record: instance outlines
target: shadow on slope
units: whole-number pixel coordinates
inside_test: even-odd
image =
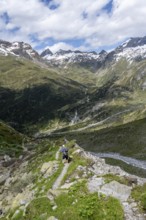
[[[3,155],[8,154],[12,156],[16,155],[20,155],[19,154],[22,150],[22,141],[24,137],[24,136],[15,130],[11,127],[2,122],[0,122],[0,155]]]
[[[17,124],[20,125],[27,124],[31,124],[39,122],[43,122],[50,119],[54,117],[56,117],[58,108],[60,108],[65,105],[71,103],[75,101],[82,96],[80,89],[74,89],[70,87],[72,86],[66,85],[66,87],[61,87],[56,90],[53,87],[53,82],[52,85],[45,83],[47,84],[37,85],[35,86],[30,88],[26,88],[22,90],[14,90],[0,87],[0,107],[1,111],[0,112],[0,118],[3,120],[8,122],[14,126]]]

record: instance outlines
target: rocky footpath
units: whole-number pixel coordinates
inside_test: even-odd
[[[113,166],[106,164],[104,159],[99,158],[83,150],[76,144],[67,143],[71,159],[71,163],[62,163],[61,156],[59,152],[59,146],[54,145],[52,146],[49,145],[47,150],[42,153],[36,152],[31,158],[27,157],[12,164],[10,163],[5,166],[1,163],[0,184],[0,209],[1,219],[11,219],[15,220],[19,219],[24,220],[31,220],[35,219],[40,220],[59,220],[78,219],[109,219],[142,220],[146,219],[146,215],[145,215],[140,202],[135,201],[132,195],[132,192],[135,187],[141,187],[146,183],[146,179],[141,178],[127,173],[119,167]],[[68,212],[73,213],[68,217],[66,216]],[[115,202],[115,211],[112,206]],[[110,203],[111,198],[115,199]],[[72,204],[70,208],[67,204]],[[9,157],[9,162],[12,160]],[[98,213],[95,212],[97,208]]]

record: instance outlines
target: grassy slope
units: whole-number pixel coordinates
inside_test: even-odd
[[[115,64],[105,66],[105,68],[100,68],[97,73],[85,72],[84,78],[80,78],[81,82],[86,83],[91,81],[94,82],[94,88],[89,87],[88,90],[87,95],[89,98],[88,104],[86,101],[78,106],[78,108],[81,113],[81,117],[85,117],[88,111],[88,117],[92,112],[92,117],[98,112],[92,110],[93,106],[94,106],[100,102],[106,102],[106,109],[102,110],[110,113],[106,115],[111,115],[117,112],[119,112],[125,109],[132,109],[133,112],[134,109],[141,108],[139,112],[140,113],[146,105],[146,94],[142,87],[143,84],[146,80],[146,76],[145,72],[146,68],[146,61],[136,62],[130,64],[125,60],[123,59]],[[65,75],[68,73],[68,77],[77,77],[77,81],[79,77],[83,75],[80,72],[84,71],[81,69],[75,69],[69,68],[71,69],[63,70]],[[134,120],[138,117],[133,115]],[[89,76],[86,78],[86,74]],[[71,75],[70,73],[71,70]],[[128,122],[128,117],[127,120]]]
[[[21,144],[22,144],[23,136],[24,135],[22,135],[15,130],[9,126],[2,122],[0,122],[0,155],[8,154],[12,156],[19,155],[21,153],[22,149]]]
[[[59,72],[59,74],[60,74],[71,79],[76,81],[80,83],[82,83],[88,85],[94,85],[92,86],[96,85],[97,79],[96,74],[95,76],[95,72],[93,72],[88,69],[87,68],[76,65],[72,65],[74,66],[70,66],[66,68],[57,69],[55,70]]]
[[[1,98],[0,106],[1,109],[0,114],[0,118],[8,122],[14,122],[19,124],[26,124],[45,123],[49,120],[53,118],[57,117],[57,112],[59,108],[67,104],[70,104],[75,102],[83,96],[84,92],[84,86],[76,82],[58,75],[56,72],[41,67],[36,64],[31,62],[27,60],[14,59],[13,57],[1,57],[0,62],[0,100]]]
[[[75,138],[76,138],[80,145],[86,149],[90,151],[99,152],[116,152],[126,156],[128,156],[140,159],[146,159],[146,119],[142,119],[133,122],[118,126],[104,129],[97,131],[91,131],[79,132],[78,134],[68,135]]]

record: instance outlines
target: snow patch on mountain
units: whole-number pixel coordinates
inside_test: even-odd
[[[11,55],[18,57],[22,57],[28,59],[36,61],[41,61],[41,63],[44,63],[44,61],[50,66],[54,67],[55,66],[65,68],[73,64],[76,64],[81,66],[85,68],[89,68],[91,71],[95,72],[100,68],[104,66],[108,63],[108,64],[116,62],[123,58],[127,59],[130,63],[134,61],[139,61],[145,59],[146,59],[146,36],[141,38],[139,37],[135,38],[131,38],[127,40],[122,44],[116,48],[116,49],[109,53],[103,50],[99,53],[93,52],[95,51],[89,52],[84,52],[77,50],[74,51],[70,50],[64,50],[60,49],[60,50],[53,54],[50,50],[51,49],[47,48],[39,55],[29,44],[22,42],[15,42],[11,43],[6,41],[0,40],[0,54],[4,56]]]
[[[123,49],[125,47],[126,47],[131,40],[131,38],[127,40],[122,44]]]
[[[107,52],[105,52],[103,56],[103,54],[98,54],[95,52],[88,52],[74,51],[68,50],[70,51],[59,50],[59,51],[52,55],[50,53],[45,55],[43,58],[44,59],[50,64],[57,65],[57,66],[60,65],[76,64],[84,63],[89,62],[93,63],[98,61],[102,61],[105,57],[107,54]]]
[[[34,60],[35,59],[40,59],[40,57],[38,53],[34,50],[32,48],[29,44],[22,42],[15,42],[11,43],[6,41],[0,40],[0,54],[5,56],[12,55],[17,57],[21,57]]]
[[[47,51],[42,52],[45,54],[42,57],[49,65],[56,66],[64,67],[65,68],[72,64],[78,64],[82,66],[87,67],[93,68],[94,72],[95,71],[107,63],[116,62],[123,58],[127,59],[128,62],[139,61],[143,59],[146,59],[146,37],[140,38],[141,37],[137,38],[131,38],[127,40],[124,42],[114,50],[112,52],[108,53],[104,50],[99,53],[94,52],[80,52],[82,51],[61,50],[61,49],[54,54],[51,53],[49,49],[48,54]]]
[[[144,45],[142,46],[132,47],[128,48],[124,48],[124,50],[116,54],[115,57],[116,61],[120,60],[121,58],[125,58],[129,61],[137,60],[146,58],[146,45]]]

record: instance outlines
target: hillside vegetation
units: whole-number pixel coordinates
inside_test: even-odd
[[[76,82],[69,79],[63,77],[54,72],[54,71],[43,68],[38,65],[27,60],[17,59],[10,57],[1,57],[0,62],[0,100],[1,98],[0,107],[1,108],[0,115],[1,119],[8,122],[17,128],[21,129],[24,125],[28,127],[31,125],[46,124],[49,120],[53,118],[58,117],[58,109],[67,104],[70,104],[75,102],[79,99],[83,97],[84,93],[84,86]],[[63,113],[60,117],[64,117]]]
[[[21,134],[19,133],[11,127],[2,122],[0,122],[0,156],[7,154],[11,156],[16,156],[20,155],[23,149],[22,148],[22,144],[23,138],[26,138]]]
[[[96,152],[114,152],[119,153],[125,156],[128,156],[144,160],[146,159],[146,118],[143,119],[134,121],[126,124],[113,127],[106,128],[99,130],[96,131],[96,129],[91,131],[89,130],[85,131],[81,131],[77,133],[72,134],[68,134],[68,138],[70,136],[76,138],[80,145],[86,149],[86,150]]]

